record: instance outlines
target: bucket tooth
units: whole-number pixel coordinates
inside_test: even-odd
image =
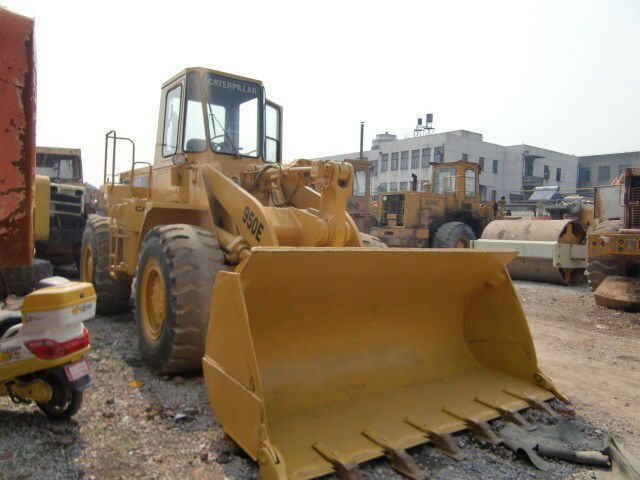
[[[352,460],[345,460],[341,454],[335,450],[318,442],[313,445],[313,448],[332,465],[338,478],[342,480],[365,480],[361,472],[358,463]]]
[[[433,430],[426,425],[418,421],[409,418],[404,421],[410,425],[425,433],[430,441],[446,455],[455,460],[461,460],[466,458],[466,454],[462,451],[451,434],[443,432],[438,432]]]
[[[476,397],[475,401],[481,404],[489,407],[499,412],[504,420],[513,423],[527,431],[532,431],[537,429],[537,427],[526,420],[520,413],[516,411],[512,411],[502,407],[495,402],[490,401]]]
[[[420,469],[414,459],[402,448],[390,444],[388,439],[379,433],[364,429],[361,434],[382,448],[392,468],[398,473],[411,480],[425,480],[429,478],[429,473]]]
[[[469,430],[475,434],[480,441],[493,445],[500,445],[504,441],[495,434],[487,422],[482,420],[475,420],[463,413],[457,412],[446,407],[443,407],[442,411],[463,421]]]
[[[504,389],[504,392],[510,395],[525,401],[530,407],[547,413],[553,417],[557,417],[557,412],[554,411],[548,403],[539,400],[535,398],[528,395],[516,392],[510,389]]]

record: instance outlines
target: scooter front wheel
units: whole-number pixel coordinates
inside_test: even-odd
[[[73,388],[67,383],[61,380],[55,375],[45,375],[45,379],[52,389],[52,396],[48,403],[38,403],[37,405],[44,414],[49,418],[53,420],[63,420],[71,418],[77,412],[81,406],[83,398],[83,392]]]

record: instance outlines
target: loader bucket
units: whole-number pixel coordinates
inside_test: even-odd
[[[485,422],[547,400],[558,394],[551,383],[539,370],[528,326],[505,266],[516,253],[507,251],[269,247],[253,249],[251,256],[233,272],[219,272],[215,282],[204,362],[205,381],[214,412],[226,432],[252,457],[260,462],[262,479],[309,479],[336,471],[343,478],[359,478],[350,474],[359,463],[384,455],[397,461],[408,447],[431,441],[453,456],[460,455],[448,434],[470,428],[491,441],[491,432]]]

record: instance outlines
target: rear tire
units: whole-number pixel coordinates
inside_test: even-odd
[[[465,223],[457,221],[453,221],[444,224],[439,227],[434,237],[433,244],[433,248],[469,248],[471,240],[476,240],[475,234],[471,227]]]
[[[40,280],[53,276],[53,268],[51,263],[47,260],[35,258],[31,266],[25,267],[11,267],[0,269],[0,298],[11,294],[19,296],[23,296],[32,292]]]
[[[224,254],[213,234],[206,230],[189,225],[177,224],[153,228],[147,235],[142,245],[134,282],[135,315],[139,339],[139,348],[146,363],[160,374],[190,373],[201,370],[208,324],[213,283],[217,272],[226,269]]]
[[[103,315],[121,313],[128,310],[131,287],[131,278],[123,274],[119,274],[116,279],[109,274],[109,222],[108,218],[96,215],[89,215],[82,240],[79,274],[81,281],[93,283],[97,296],[97,313]]]
[[[66,420],[72,417],[81,408],[83,397],[83,392],[72,388],[62,380],[55,375],[44,373],[44,380],[51,386],[53,393],[52,399],[46,404],[37,404],[38,408],[51,420]]]

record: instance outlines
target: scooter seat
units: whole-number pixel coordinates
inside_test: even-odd
[[[21,323],[22,319],[21,311],[2,310],[4,311],[0,311],[0,338],[12,327]]]

